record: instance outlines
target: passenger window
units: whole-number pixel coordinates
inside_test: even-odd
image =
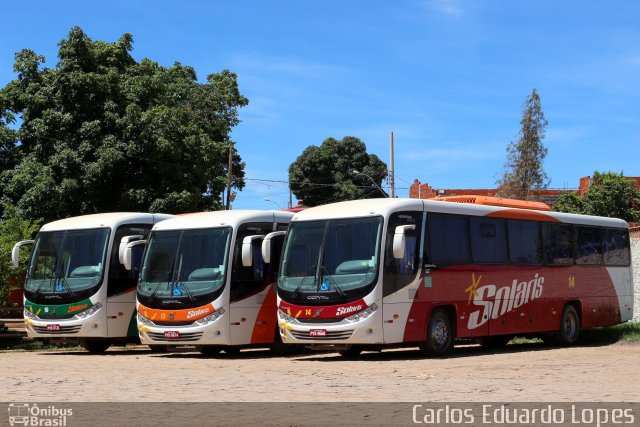
[[[468,225],[468,221],[466,216],[429,213],[427,216],[428,234],[428,258],[430,263],[437,264],[462,264],[470,262],[470,255]]]
[[[510,260],[512,264],[541,264],[541,250],[542,248],[540,236],[540,226],[538,222],[532,221],[508,220],[508,236]]]
[[[571,224],[544,223],[542,225],[544,255],[544,263],[550,265],[568,265],[573,264],[574,259],[573,248],[573,233]]]
[[[504,219],[480,217],[470,217],[471,244],[474,263],[482,263],[499,264],[508,263],[506,223]]]
[[[575,227],[576,241],[576,264],[585,265],[597,265],[602,264],[601,239],[600,234],[600,229],[595,227],[587,227],[582,226],[578,227]]]
[[[605,266],[606,265],[613,266],[628,266],[630,263],[630,255],[629,234],[626,230],[602,229],[603,235],[602,241]]]

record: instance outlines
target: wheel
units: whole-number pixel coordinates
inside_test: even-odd
[[[100,339],[83,339],[79,341],[79,342],[82,347],[87,351],[94,354],[103,353],[109,348],[111,344],[109,341]]]
[[[510,335],[497,335],[495,336],[490,336],[484,337],[480,339],[480,346],[487,348],[500,348],[505,347],[508,343],[513,337]]]
[[[343,350],[338,351],[338,352],[342,357],[349,358],[354,358],[358,356],[363,351],[362,348],[355,346],[351,346],[350,348]]]
[[[212,356],[217,354],[221,352],[221,348],[217,346],[206,345],[202,345],[204,346],[198,346],[197,349],[200,353],[206,356]]]
[[[453,347],[453,331],[450,317],[444,309],[434,309],[428,323],[426,341],[420,344],[420,349],[423,354],[440,356],[450,352]]]
[[[577,312],[574,306],[570,305],[564,306],[559,329],[554,335],[555,340],[558,345],[567,346],[575,344],[578,338],[580,329],[580,320]]]
[[[225,347],[224,350],[225,353],[229,355],[238,355],[240,352],[240,348],[234,347]]]
[[[286,344],[282,341],[278,327],[276,327],[273,344],[270,347],[271,352],[276,355],[280,355],[285,356],[303,352],[304,346],[296,344]]]

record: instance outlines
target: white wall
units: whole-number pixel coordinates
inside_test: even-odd
[[[633,273],[634,289],[634,312],[633,321],[640,322],[640,237],[631,238],[631,252]]]

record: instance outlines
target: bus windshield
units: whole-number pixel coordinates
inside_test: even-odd
[[[226,275],[226,262],[230,245],[231,227],[220,228],[156,231],[152,232],[148,241],[139,281],[138,290],[139,295],[149,298],[195,299],[195,297],[207,295],[223,289]]]
[[[67,297],[72,296],[77,292],[85,291],[100,285],[102,280],[108,244],[109,228],[95,228],[97,229],[65,230],[39,233],[36,240],[25,282],[25,290],[37,294],[46,293],[63,295]]]
[[[327,300],[344,301],[362,297],[369,291],[377,276],[379,252],[382,224],[382,217],[342,219],[294,222],[290,226],[278,286],[282,296],[286,298],[305,300],[309,302],[327,303]]]

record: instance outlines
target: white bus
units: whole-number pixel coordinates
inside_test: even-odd
[[[14,246],[12,253],[12,263],[18,267],[20,247],[29,244],[33,245],[24,285],[24,319],[28,336],[42,338],[76,338],[85,349],[91,352],[103,352],[114,342],[137,341],[135,318],[135,292],[143,246],[139,244],[146,239],[153,225],[172,216],[161,214],[133,213],[104,213],[62,219],[44,225],[34,240],[21,241]],[[132,246],[131,258],[134,262],[133,268],[126,270],[122,264],[122,255],[127,244]]]
[[[295,215],[288,231],[277,285],[279,328],[283,342],[338,350],[344,355],[357,355],[360,351],[388,346],[417,346],[426,354],[444,354],[451,350],[455,338],[474,338],[490,345],[506,344],[515,334],[534,334],[563,345],[575,343],[581,328],[613,325],[630,320],[633,312],[633,288],[630,258],[628,224],[618,219],[550,212],[548,206],[540,203],[470,196],[446,200],[374,199],[331,204],[305,210]]]
[[[159,223],[153,229],[146,245],[137,292],[138,327],[141,341],[153,347],[183,345],[195,345],[203,354],[212,354],[224,349],[226,353],[235,353],[244,347],[271,347],[279,351],[282,347],[276,337],[276,295],[273,287],[285,232],[293,214],[281,211],[253,211],[233,210],[190,214]]]

